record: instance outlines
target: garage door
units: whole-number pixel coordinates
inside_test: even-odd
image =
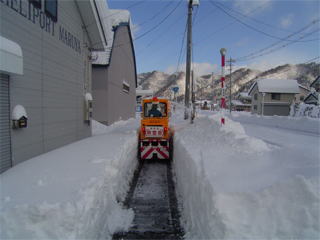
[[[272,104],[268,105],[265,105],[264,110],[264,115],[270,116],[274,115],[283,116],[288,116],[290,111],[290,109],[289,105],[277,105]]]
[[[11,148],[10,127],[10,104],[9,97],[10,99],[9,92],[9,76],[4,74],[0,74],[0,173],[4,172],[6,170],[12,166],[11,157]]]

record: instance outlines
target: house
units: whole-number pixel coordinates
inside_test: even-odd
[[[84,1],[80,0],[69,1],[55,0],[7,0],[0,2],[0,20],[1,24],[0,31],[0,107],[1,111],[0,132],[1,139],[0,157],[0,172],[33,157],[78,140],[91,136],[90,115],[90,97],[85,97],[91,95],[91,60],[92,50],[101,50],[107,46],[107,36],[100,20],[105,1],[93,0]]]
[[[104,25],[108,27],[108,31],[111,36],[108,46],[108,51],[95,53],[93,63],[93,81],[92,85],[93,99],[93,118],[98,121],[106,125],[109,125],[120,119],[128,119],[135,116],[136,106],[136,96],[137,78],[135,56],[131,30],[130,15],[128,11],[124,10],[109,10],[108,14],[112,17],[103,19]]]
[[[290,106],[294,100],[296,94],[300,93],[297,81],[288,79],[259,79],[250,87],[248,94],[252,96],[251,111],[252,113],[264,115],[279,115],[285,116],[289,115],[290,110]]]

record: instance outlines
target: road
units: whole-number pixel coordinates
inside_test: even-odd
[[[175,190],[171,172],[171,163],[167,161],[146,161],[141,163],[136,171],[127,197],[125,201],[125,205],[134,210],[135,216],[132,227],[128,231],[114,234],[113,239],[182,239],[183,232],[180,226],[177,200],[175,194]]]

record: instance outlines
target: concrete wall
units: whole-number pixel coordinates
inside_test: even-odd
[[[24,74],[20,76],[10,76],[11,111],[15,105],[20,104],[25,107],[28,115],[28,129],[12,130],[11,138],[13,159],[13,165],[25,160],[56,148],[91,135],[91,128],[83,122],[84,110],[84,92],[90,91],[91,67],[88,58],[89,50],[84,47],[88,42],[86,34],[82,28],[82,22],[74,1],[58,1],[58,20],[55,24],[44,12],[44,1],[42,1],[42,10],[35,8],[26,0],[0,0],[0,20],[1,24],[0,35],[17,43],[22,47],[24,64]]]
[[[111,124],[121,119],[125,120],[135,116],[136,92],[135,93],[136,85],[136,79],[135,58],[132,47],[129,30],[128,26],[118,26],[115,32],[113,47],[111,54],[110,62],[108,66],[93,66],[93,99],[94,97],[93,106],[93,118],[107,125]],[[125,92],[123,89],[123,81],[127,82],[130,86],[129,92]]]

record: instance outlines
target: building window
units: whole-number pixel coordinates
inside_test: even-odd
[[[126,83],[128,82],[123,81],[123,91],[127,93],[129,93],[130,89],[130,84]]]
[[[257,110],[257,105],[254,105],[254,110]]]
[[[34,7],[42,9],[41,8],[41,0],[29,0],[30,3],[34,5]]]
[[[57,22],[57,14],[58,4],[57,0],[45,0],[45,13],[55,22]]]
[[[274,100],[280,100],[280,95],[282,94],[278,93],[272,93],[271,95],[271,99]]]
[[[257,100],[258,98],[258,94],[256,94],[258,93],[254,94],[254,100]]]

